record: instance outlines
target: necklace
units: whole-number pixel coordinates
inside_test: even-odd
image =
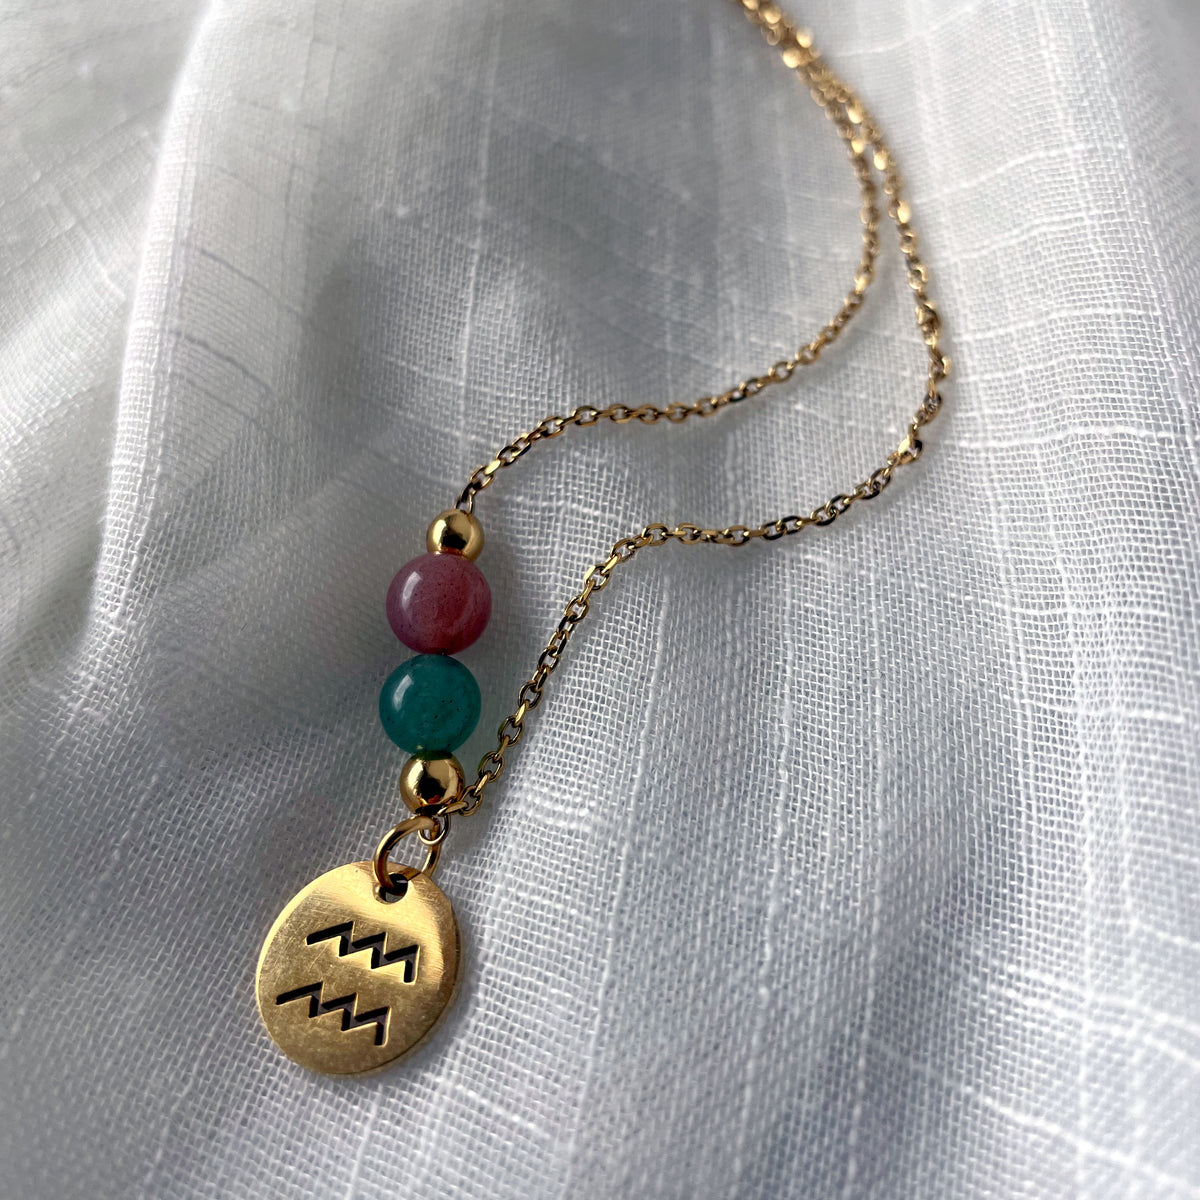
[[[760,539],[769,542],[834,522],[854,505],[878,496],[923,451],[919,431],[937,413],[950,362],[940,349],[941,320],[927,293],[927,277],[893,155],[860,98],[822,61],[808,32],[795,26],[775,4],[758,0],[733,0],[805,84],[844,142],[860,189],[861,255],[851,289],[831,319],[791,356],[721,393],[684,403],[576,407],[569,416],[549,415],[473,472],[453,508],[435,517],[426,534],[427,553],[403,566],[388,589],[387,616],[400,641],[418,653],[389,676],[380,697],[380,718],[389,737],[411,755],[401,770],[400,794],[412,814],[385,833],[371,859],[335,868],[308,885],[285,907],[268,934],[259,959],[256,988],[259,1011],[270,1036],[287,1055],[309,1069],[336,1074],[369,1072],[391,1063],[426,1037],[453,999],[459,973],[460,937],[450,902],[431,879],[453,819],[476,812],[488,787],[498,779],[574,633],[615,571],[643,550],[671,542],[741,546]],[[498,474],[540,443],[601,422],[679,423],[739,404],[814,362],[861,308],[879,255],[880,181],[887,214],[895,225],[928,361],[925,393],[899,444],[868,477],[809,512],[720,528],[654,523],[615,542],[606,558],[590,567],[499,730],[497,744],[482,760],[470,785],[452,752],[469,737],[479,717],[480,693],[472,674],[451,655],[476,641],[490,617],[491,593],[474,561],[483,548],[483,532],[473,505]],[[425,851],[420,869],[391,863],[392,849],[412,835]]]

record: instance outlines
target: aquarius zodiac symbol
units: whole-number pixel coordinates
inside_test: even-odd
[[[419,949],[415,944],[391,951],[385,951],[387,935],[384,931],[353,940],[354,921],[348,921],[307,935],[306,944],[310,946],[337,938],[337,955],[343,957],[366,950],[370,951],[370,966],[372,970],[403,962],[403,983],[415,983]],[[356,1013],[357,993],[322,1001],[323,981],[318,981],[279,994],[275,999],[276,1006],[307,998],[309,1002],[308,1018],[339,1011],[342,1015],[341,1028],[343,1032],[375,1024],[374,1045],[384,1045],[390,1008],[385,1006],[363,1013]]]

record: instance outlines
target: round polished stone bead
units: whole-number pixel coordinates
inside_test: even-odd
[[[470,559],[458,553],[428,553],[410,561],[395,576],[388,590],[386,606],[389,623],[398,638],[407,646],[420,653],[455,653],[472,644],[483,631],[491,614],[491,592],[484,576]]]
[[[385,731],[392,741],[410,754],[423,758],[446,757],[468,738],[476,725],[480,711],[480,692],[472,673],[457,660],[444,655],[424,654],[408,660],[387,678],[380,695],[380,717]]]

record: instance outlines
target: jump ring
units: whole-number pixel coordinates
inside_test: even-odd
[[[418,837],[422,844],[428,848],[439,847],[444,841],[450,830],[450,819],[448,814],[443,812],[427,814],[438,824],[437,832],[418,831]]]
[[[444,825],[437,819],[427,816],[412,816],[400,822],[387,832],[380,841],[373,855],[372,865],[377,885],[385,893],[394,893],[396,889],[392,881],[388,860],[391,851],[400,840],[412,833],[437,834],[436,840],[430,843],[421,838],[426,847],[426,858],[420,870],[422,874],[432,875],[440,856],[441,844],[448,829],[448,821]]]

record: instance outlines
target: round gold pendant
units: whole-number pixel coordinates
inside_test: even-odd
[[[434,1026],[452,1000],[457,982],[460,944],[458,927],[449,901],[428,875],[407,867],[393,867],[408,883],[400,899],[379,899],[371,862],[357,862],[336,868],[310,883],[285,907],[268,933],[258,963],[256,985],[258,1009],[269,1034],[284,1053],[307,1069],[332,1074],[352,1074],[380,1069],[413,1048]]]

